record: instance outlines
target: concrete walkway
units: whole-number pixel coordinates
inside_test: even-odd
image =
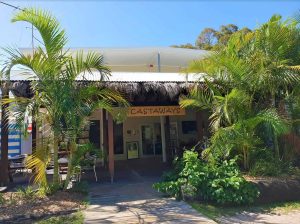
[[[300,211],[295,211],[285,214],[256,213],[250,212],[245,212],[228,217],[222,217],[218,219],[218,222],[222,224],[231,224],[235,223],[244,224],[254,223],[275,224],[299,224],[300,222]]]
[[[90,204],[84,212],[86,224],[104,223],[120,223],[124,224],[131,223],[187,223],[191,224],[196,223],[215,223],[215,222],[203,216],[186,203],[181,201],[179,202],[173,199],[163,197],[152,189],[152,181],[145,181],[143,182],[131,183],[99,184],[94,184],[90,190]]]

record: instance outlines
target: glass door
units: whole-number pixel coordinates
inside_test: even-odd
[[[141,128],[141,135],[142,147],[143,155],[148,156],[146,155],[151,155],[153,156],[162,154],[161,132],[161,128],[159,123],[153,123],[155,124],[147,125],[142,125]]]
[[[142,147],[143,155],[154,155],[154,133],[153,126],[151,125],[142,125],[141,128],[141,135]]]
[[[154,145],[155,143],[155,150],[154,154],[157,155],[162,155],[162,148],[161,133],[161,127],[160,123],[154,123],[154,134],[155,138],[154,141],[155,139]]]
[[[176,122],[172,122],[171,124],[170,122],[170,139],[171,147],[174,148],[178,147],[178,129],[177,124]]]

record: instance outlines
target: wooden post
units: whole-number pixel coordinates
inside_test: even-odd
[[[37,133],[37,128],[35,120],[33,118],[32,125],[32,134],[31,132],[32,138],[32,152],[33,154],[36,150]]]
[[[109,113],[108,118],[108,145],[109,151],[109,170],[111,178],[111,183],[113,183],[114,179],[114,147],[113,124],[113,119],[111,115]]]
[[[108,168],[108,123],[108,119],[107,115],[109,114],[107,112],[104,108],[102,113],[103,127],[103,140],[104,156],[105,156],[104,161],[104,167],[107,168]]]
[[[204,132],[204,123],[203,121],[204,115],[202,111],[197,111],[196,113],[197,129],[198,135],[198,139],[199,141],[203,140]]]
[[[8,182],[9,176],[9,172],[8,153],[8,124],[9,120],[8,113],[8,104],[2,104],[1,123],[1,151],[0,170],[0,186],[3,185],[5,186]],[[8,85],[7,87],[5,82],[3,87],[2,90],[2,99],[5,99],[9,97]]]
[[[209,112],[208,110],[204,110],[202,113],[203,117],[202,121],[203,119],[204,129],[204,136],[208,137],[210,136],[209,125]]]
[[[104,117],[103,115],[104,111],[103,109],[100,109],[100,137],[99,135],[100,139],[100,150],[102,154],[101,162],[103,167],[104,165],[104,152],[105,154],[104,149],[104,120],[105,122]]]
[[[161,133],[161,137],[162,149],[162,156],[164,164],[166,161],[167,163],[166,148],[166,138],[165,133],[166,135],[165,130],[165,118],[164,116],[160,116]]]
[[[170,140],[171,139],[170,136],[170,121],[169,116],[166,116],[165,119],[165,132],[166,148],[166,157],[167,163],[171,164],[172,162],[172,156]]]

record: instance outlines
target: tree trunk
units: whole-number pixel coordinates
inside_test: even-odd
[[[58,147],[59,139],[59,135],[57,131],[54,131],[53,150],[53,155],[54,167],[53,180],[53,184],[58,184],[59,182],[59,172],[58,155]]]
[[[36,149],[37,133],[37,126],[36,122],[34,118],[34,117],[33,115],[32,126],[32,153],[34,153]]]
[[[76,141],[75,139],[71,141],[70,146],[70,153],[68,159],[68,167],[66,179],[64,186],[64,189],[67,189],[68,186],[72,175],[73,175],[73,154],[75,151],[76,145]]]
[[[1,126],[1,153],[0,172],[0,186],[6,185],[8,183],[9,173],[9,169],[8,171],[9,166],[8,159],[8,118],[8,105],[2,103]],[[2,99],[7,99],[8,97],[8,89],[5,85],[2,89]]]
[[[275,158],[279,160],[280,156],[279,148],[278,139],[275,133],[274,134],[274,146]]]
[[[274,129],[273,132],[273,136],[274,150],[275,158],[278,159],[279,159],[280,155],[279,149],[278,138],[276,135]],[[272,94],[272,105],[275,109],[276,107],[276,99],[275,94]]]
[[[244,156],[243,154],[244,159],[243,157],[244,163],[243,165],[245,170],[247,171],[249,168],[249,162],[248,155],[248,151],[247,147],[243,147],[243,152]]]

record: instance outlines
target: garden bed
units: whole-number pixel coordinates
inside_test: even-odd
[[[50,196],[40,197],[25,198],[18,192],[7,192],[2,195],[2,202],[0,205],[0,222],[11,223],[29,223],[49,217],[53,216],[66,215],[71,214],[85,207],[84,200],[86,195],[79,193],[63,191],[59,191],[54,194]]]
[[[258,199],[257,198],[257,203],[271,203],[275,202],[294,201],[300,201],[300,178],[298,177],[255,177],[245,176],[246,180],[250,181],[256,184],[260,192],[260,195]]]

